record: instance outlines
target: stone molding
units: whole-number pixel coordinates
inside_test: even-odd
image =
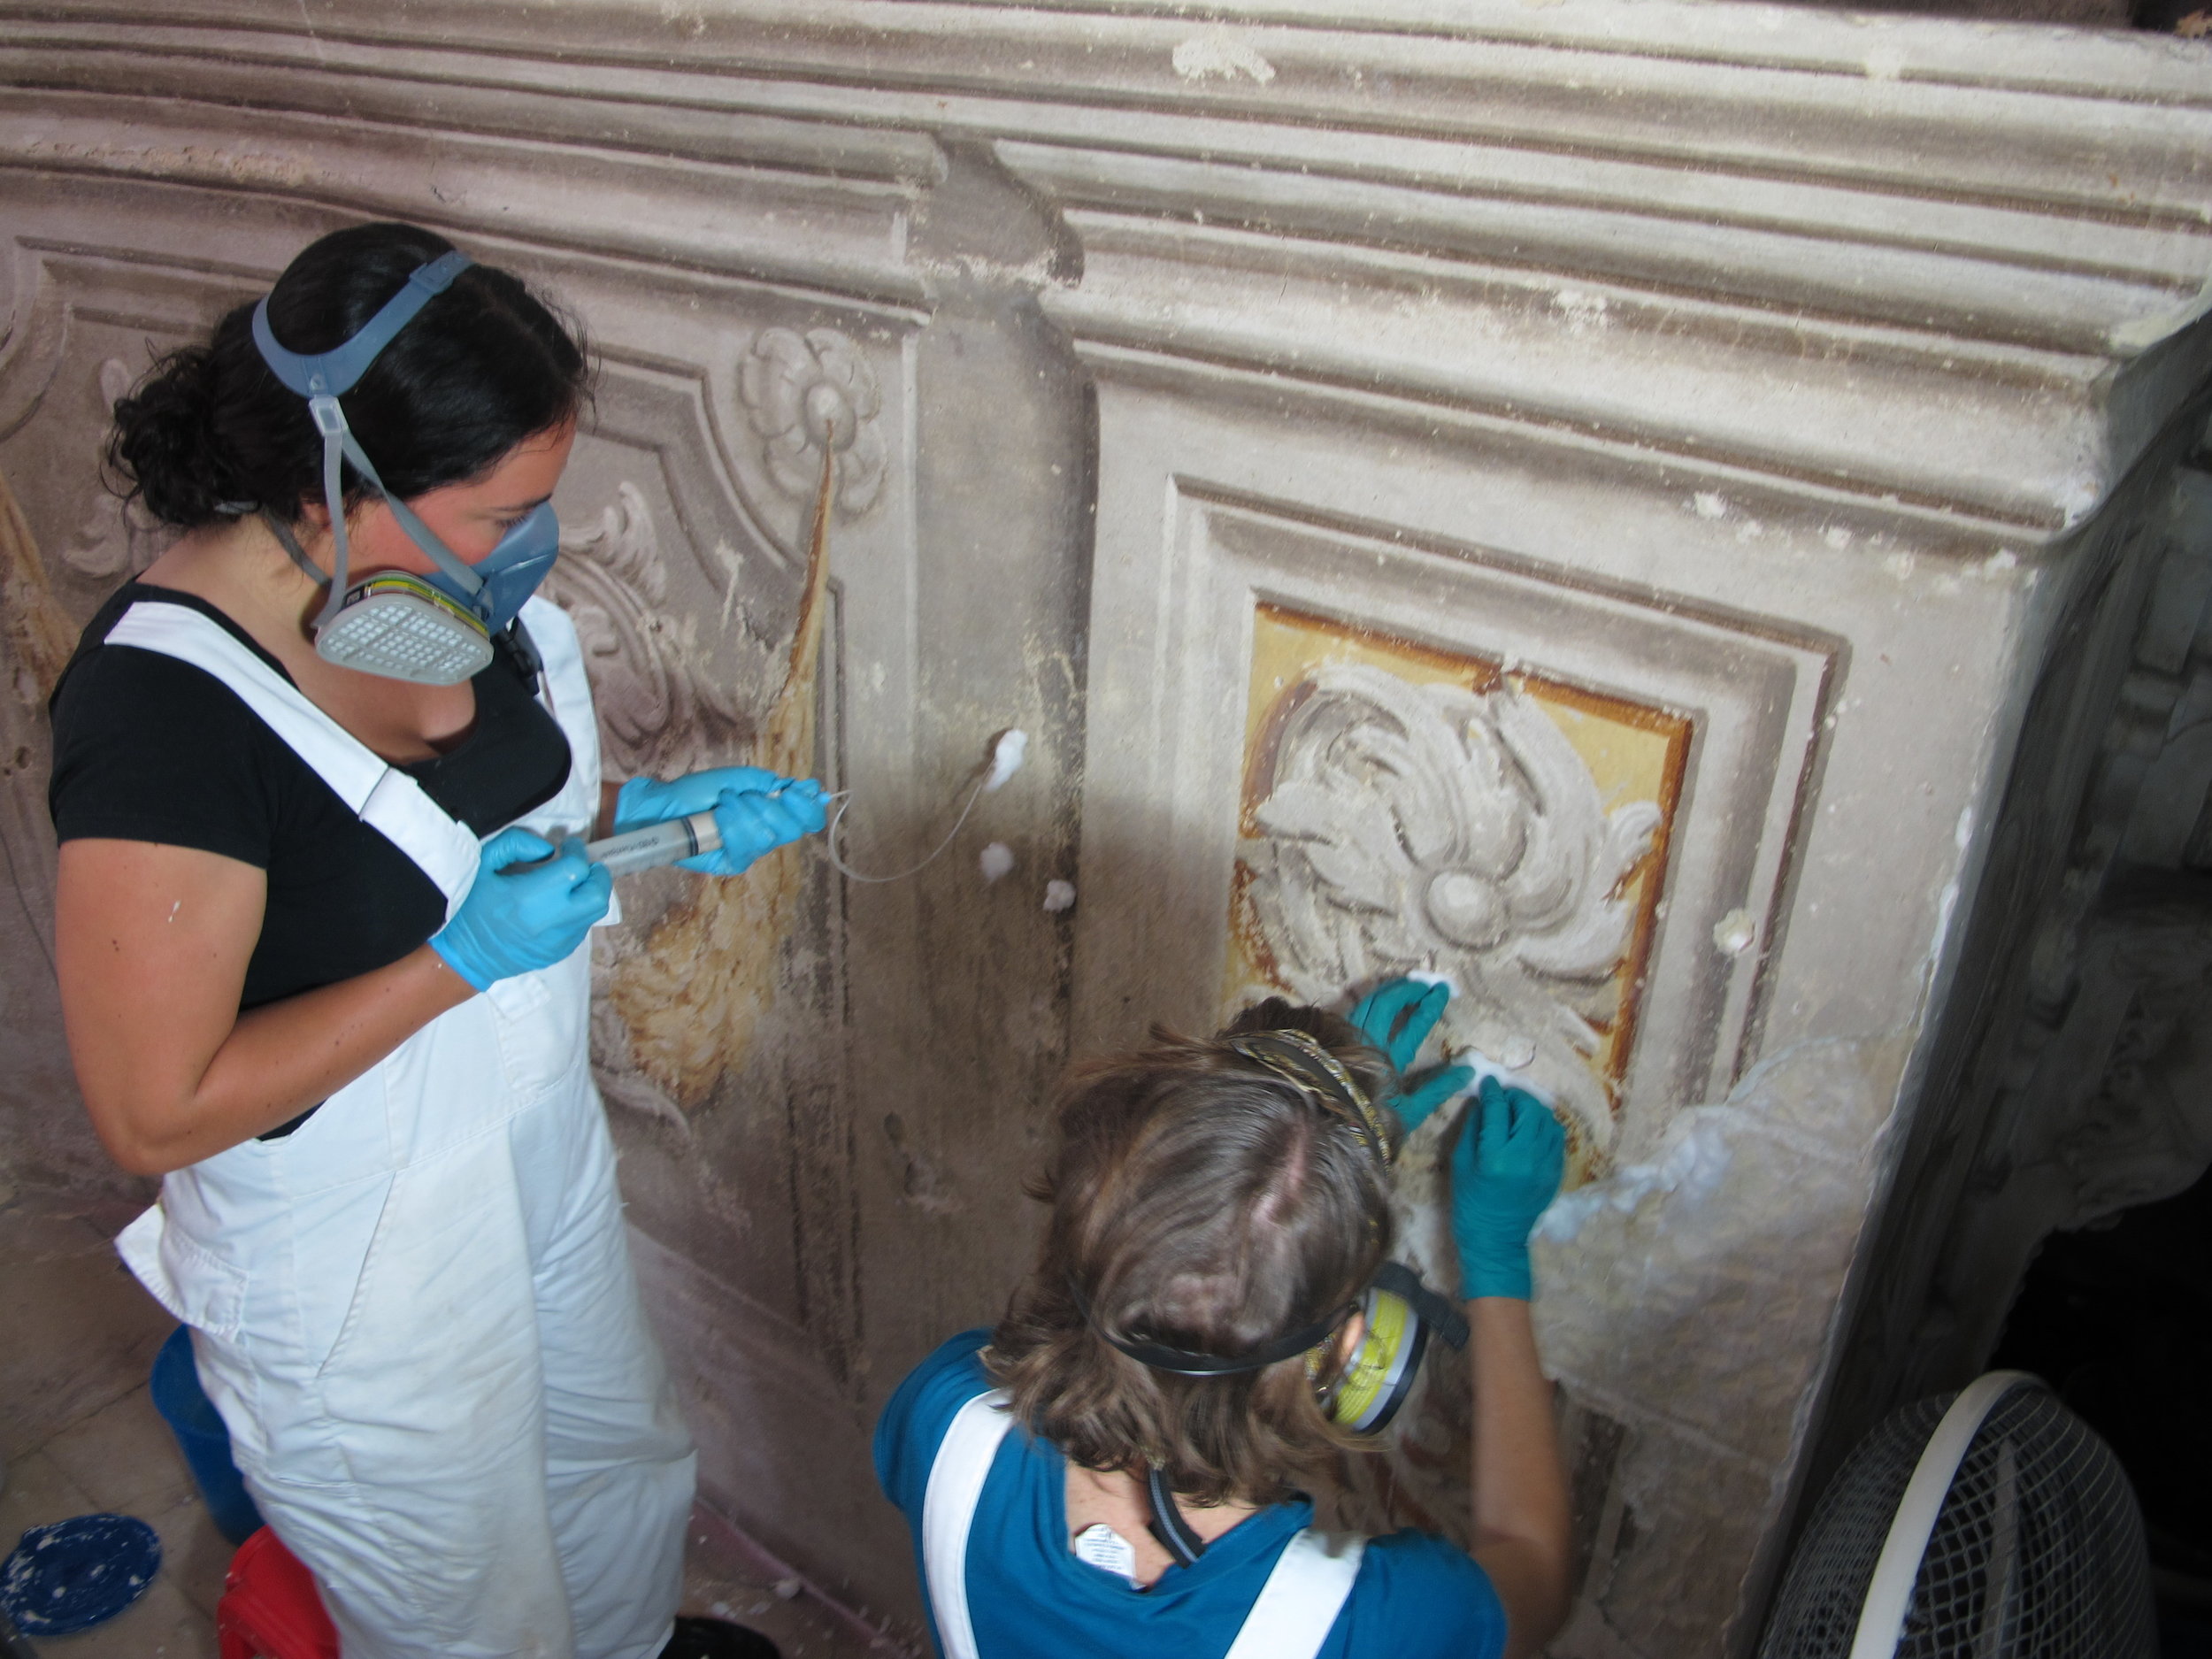
[[[945,174],[943,142],[987,141],[999,161],[1067,218],[1080,264],[1025,272],[1102,373],[1130,352],[1494,415],[1536,432],[1594,435],[1628,449],[2047,537],[2095,510],[2212,364],[2202,314],[2212,294],[2212,104],[2205,46],[2170,39],[1757,6],[1381,3],[1348,28],[1317,0],[1219,7],[1198,24],[1161,4],[567,4],[528,15],[482,0],[400,15],[365,1],[211,0],[168,7],[156,27],[91,4],[0,7],[0,166],[268,189],[358,211],[419,213],[431,199],[455,230],[732,272],[894,304],[923,304],[940,279],[905,248],[915,206]]]

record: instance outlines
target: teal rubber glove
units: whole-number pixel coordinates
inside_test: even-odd
[[[610,872],[585,857],[580,841],[569,841],[559,847],[519,826],[501,830],[481,848],[478,875],[454,916],[429,942],[453,970],[480,993],[498,980],[550,966],[572,954],[609,908],[613,879]]]
[[[613,827],[618,833],[712,810],[723,846],[716,851],[678,861],[678,867],[718,876],[738,875],[766,852],[808,833],[820,833],[825,825],[822,788],[815,780],[790,780],[766,769],[746,765],[703,769],[667,782],[648,778],[631,778],[618,791]]]
[[[1460,1131],[1450,1169],[1452,1231],[1461,1265],[1461,1295],[1466,1299],[1495,1296],[1530,1300],[1533,1286],[1527,1243],[1530,1231],[1556,1194],[1563,1171],[1565,1134],[1553,1113],[1527,1091],[1504,1086],[1494,1077],[1485,1078]]]
[[[1444,984],[1426,985],[1402,978],[1384,982],[1356,1006],[1349,1018],[1373,1046],[1381,1050],[1402,1078],[1440,1019],[1451,996],[1450,988]],[[1427,1074],[1386,1102],[1395,1110],[1409,1134],[1441,1104],[1466,1089],[1475,1078],[1471,1068],[1448,1064]]]

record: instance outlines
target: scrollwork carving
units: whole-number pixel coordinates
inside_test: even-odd
[[[835,503],[843,516],[857,517],[873,505],[881,493],[887,456],[880,433],[872,423],[882,404],[875,375],[859,347],[841,332],[823,326],[804,332],[773,326],[759,333],[740,365],[738,390],[753,430],[763,439],[764,465],[776,488],[796,502],[812,497],[826,446],[837,454]]]
[[[96,483],[93,500],[61,554],[63,563],[78,574],[101,582],[144,569],[158,551],[158,541],[142,526],[134,526],[125,501],[102,482]],[[128,366],[119,358],[109,357],[101,364],[98,375],[102,408],[111,414],[115,403],[129,391],[133,378]]]
[[[625,480],[595,527],[563,535],[561,557],[546,584],[545,594],[571,615],[584,649],[602,728],[603,767],[609,777],[626,778],[645,772],[671,776],[724,759],[751,739],[751,726],[730,689],[710,672],[695,615],[674,616],[662,608],[667,597],[667,574],[656,528],[641,490]]]
[[[1572,1113],[1596,1151],[1612,1141],[1612,1106],[1588,1061],[1621,1003],[1620,970],[1634,921],[1633,906],[1618,890],[1649,849],[1662,818],[1657,805],[1639,800],[1607,810],[1588,767],[1534,700],[1507,684],[1484,694],[1449,685],[1413,685],[1371,664],[1325,665],[1294,691],[1277,735],[1271,775],[1253,814],[1261,833],[1243,844],[1250,899],[1278,972],[1298,997],[1326,1002],[1353,986],[1417,968],[1448,972],[1463,989],[1445,1017],[1446,1039],[1526,1071]]]

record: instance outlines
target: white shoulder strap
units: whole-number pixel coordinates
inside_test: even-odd
[[[155,651],[202,669],[229,688],[365,823],[383,834],[417,864],[447,896],[449,915],[475,877],[480,846],[475,836],[437,807],[412,778],[391,767],[214,620],[182,604],[142,601],[134,603],[110,630],[103,642]]]
[[[1327,1639],[1357,1578],[1365,1547],[1364,1538],[1325,1534],[1308,1527],[1295,1534],[1282,1553],[1225,1659],[1314,1659]]]
[[[979,1659],[967,1598],[965,1572],[967,1548],[974,1515],[996,1453],[1012,1425],[1005,1391],[995,1390],[969,1400],[956,1414],[933,1460],[926,1493],[922,1532],[926,1587],[944,1659]]]

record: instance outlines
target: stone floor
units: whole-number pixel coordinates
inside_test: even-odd
[[[164,1547],[160,1578],[124,1615],[77,1636],[40,1639],[35,1650],[48,1659],[215,1659],[213,1614],[231,1551],[203,1509],[182,1457],[150,1401],[147,1381],[154,1356],[175,1324],[122,1268],[108,1240],[129,1214],[19,1197],[0,1203],[0,1556],[27,1527],[101,1509],[133,1514],[154,1525]],[[732,1617],[770,1634],[791,1659],[849,1659],[888,1652],[863,1624],[813,1594],[796,1576],[725,1522],[703,1513],[695,1517],[687,1563],[686,1610]]]

